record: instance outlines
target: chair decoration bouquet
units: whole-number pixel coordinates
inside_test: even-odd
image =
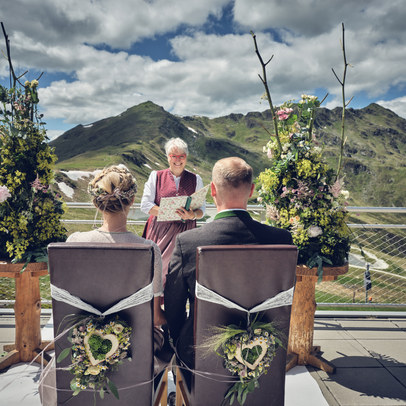
[[[346,224],[348,217],[347,204],[348,192],[343,189],[343,180],[338,178],[334,170],[329,167],[322,156],[323,148],[317,141],[313,126],[315,113],[320,104],[317,97],[304,95],[296,107],[288,101],[276,110],[278,133],[278,138],[272,137],[264,149],[271,161],[270,167],[259,175],[258,180],[260,187],[258,200],[265,206],[268,223],[291,232],[294,244],[299,248],[298,263],[306,264],[310,269],[317,264],[319,281],[322,277],[322,263],[342,266],[347,259],[350,248],[350,231]]]
[[[132,328],[127,325],[125,321],[116,316],[110,319],[105,319],[102,317],[85,316],[81,321],[77,322],[69,331],[68,339],[72,346],[63,350],[60,354],[57,361],[59,363],[71,353],[71,358],[72,364],[68,368],[69,372],[75,375],[70,384],[74,396],[78,395],[81,391],[90,388],[99,393],[102,400],[108,389],[119,401],[119,395],[116,386],[109,378],[109,373],[118,370],[119,366],[123,364],[125,358],[131,361],[129,354],[130,341]]]
[[[253,392],[259,385],[258,378],[266,373],[278,349],[283,346],[282,342],[284,335],[277,328],[276,323],[266,323],[254,320],[252,324],[245,329],[235,325],[230,325],[222,327],[211,327],[212,336],[208,337],[203,345],[206,355],[215,353],[224,359],[224,368],[231,372],[233,375],[237,375],[239,379],[229,390],[226,394],[222,406],[229,402],[231,406],[236,398],[241,406],[245,403],[248,394]]]
[[[52,149],[48,144],[49,139],[46,134],[42,120],[43,115],[38,113],[38,80],[34,79],[30,81],[20,82],[20,78],[15,75],[10,57],[10,52],[8,40],[2,23],[3,32],[5,36],[10,73],[13,84],[10,90],[0,85],[0,99],[2,106],[0,110],[0,257],[13,258],[13,262],[30,261],[42,262],[47,260],[46,246],[52,242],[61,242],[66,240],[66,231],[60,221],[65,210],[63,202],[60,196],[52,190],[53,174],[52,168],[57,158]]]

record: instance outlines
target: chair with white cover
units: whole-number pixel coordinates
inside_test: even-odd
[[[297,259],[297,247],[290,245],[243,245],[239,246],[209,246],[197,248],[197,263],[196,272],[197,290],[199,285],[245,309],[251,309],[276,296],[286,298],[278,306],[261,312],[261,321],[265,322],[278,321],[278,328],[286,335],[285,348],[288,339],[293,292]],[[204,343],[211,326],[226,326],[232,324],[246,326],[248,313],[234,308],[227,308],[220,304],[203,300],[196,294],[194,328],[195,360],[194,371],[188,386],[187,371],[178,371],[178,377],[184,377],[177,380],[177,405],[188,404],[199,406],[210,404],[221,405],[225,395],[232,385],[232,375],[223,366],[223,359],[214,353],[203,358],[200,346]],[[247,396],[245,406],[260,405],[284,406],[286,355],[286,349],[280,348],[268,369],[268,373],[259,378],[260,386]]]
[[[143,303],[120,311],[116,314],[132,328],[130,351],[132,362],[126,359],[116,372],[112,372],[110,377],[118,389],[119,403],[112,393],[105,395],[103,400],[96,394],[97,405],[109,406],[114,404],[122,406],[138,404],[153,405],[153,386],[154,360],[153,353],[154,344],[153,331],[153,295],[152,290],[154,251],[151,246],[141,244],[77,243],[53,243],[48,246],[51,285],[68,292],[103,313],[122,300],[147,287],[151,287],[151,297]],[[54,335],[63,330],[65,317],[72,314],[81,315],[88,312],[68,303],[52,299],[53,311]],[[57,404],[63,404],[73,395],[69,385],[73,375],[66,371],[56,370]],[[69,405],[90,405],[94,403],[94,393],[92,389],[82,391],[69,401]],[[55,344],[56,360],[64,348],[71,346],[66,335]],[[56,364],[57,368],[68,366],[71,362],[70,357]]]

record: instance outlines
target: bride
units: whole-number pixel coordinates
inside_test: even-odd
[[[88,191],[93,197],[92,201],[96,208],[102,212],[103,218],[103,224],[100,228],[87,232],[78,232],[74,233],[68,238],[67,242],[93,242],[116,243],[132,243],[145,244],[153,246],[155,255],[153,284],[154,286],[154,325],[158,326],[166,324],[166,317],[160,305],[160,297],[163,293],[162,280],[162,264],[161,253],[157,245],[153,242],[138,236],[127,230],[127,218],[130,208],[134,201],[134,197],[137,190],[137,184],[135,179],[127,168],[123,165],[108,167],[101,171],[89,184]]]

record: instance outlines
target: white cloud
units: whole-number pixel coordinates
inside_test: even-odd
[[[66,131],[60,130],[47,130],[47,135],[50,140],[48,141],[52,141],[54,140],[64,133]]]
[[[266,109],[259,102],[264,89],[258,77],[261,67],[255,54],[250,28],[256,33],[259,48],[264,60],[274,56],[267,69],[273,101],[277,104],[293,98],[298,99],[302,93],[312,94],[318,89],[326,89],[331,94],[324,105],[334,107],[341,104],[341,88],[330,68],[342,79],[343,64],[340,45],[341,33],[341,22],[345,22],[347,59],[355,68],[348,68],[346,89],[347,99],[362,93],[374,98],[383,98],[388,90],[406,83],[404,44],[406,40],[404,21],[406,14],[402,1],[351,0],[293,0],[289,3],[272,0],[234,0],[234,25],[229,34],[221,35],[203,31],[209,15],[221,16],[223,6],[230,4],[230,0],[175,0],[171,2],[164,0],[123,0],[119,2],[80,0],[43,0],[40,8],[30,0],[16,0],[0,4],[0,14],[4,15],[16,67],[68,73],[73,81],[57,80],[40,89],[40,102],[46,118],[62,119],[69,124],[90,123],[106,117],[117,115],[136,104],[150,100],[175,114],[217,116]],[[180,34],[168,39],[175,62],[164,59],[156,61],[147,56],[131,55],[129,49],[134,42],[164,34],[171,34],[177,30]],[[0,76],[6,72],[6,60],[0,60]],[[260,32],[272,29],[269,33]]]
[[[404,118],[406,118],[406,96],[404,96],[388,101],[380,100],[376,102],[378,104],[394,112],[398,115]]]

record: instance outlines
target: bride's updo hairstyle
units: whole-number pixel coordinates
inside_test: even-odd
[[[137,184],[136,180],[125,165],[119,164],[121,165],[107,167],[98,174],[95,177],[88,185],[88,191],[93,197],[92,201],[95,207],[101,211],[106,211],[112,213],[116,213],[121,211],[127,206],[131,205],[135,194],[137,191]]]

